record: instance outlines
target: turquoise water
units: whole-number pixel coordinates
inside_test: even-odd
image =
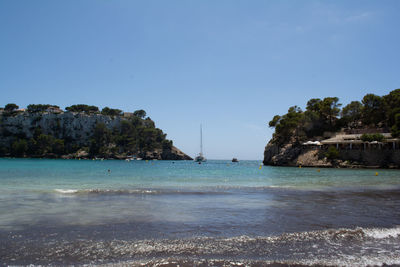
[[[238,164],[227,161],[209,161],[200,165],[190,161],[127,161],[20,159],[0,159],[0,257],[4,264],[94,264],[124,261],[143,261],[154,259],[176,258],[193,265],[193,260],[224,259],[236,259],[265,264],[271,262],[292,262],[304,264],[363,265],[389,263],[400,264],[400,170],[295,168],[260,166],[261,161],[242,161]]]
[[[56,189],[126,189],[149,188],[167,188],[172,189],[250,187],[285,187],[301,189],[325,189],[333,187],[376,187],[380,188],[395,187],[400,184],[398,170],[344,169],[328,169],[277,167],[270,167],[264,166],[259,170],[260,161],[243,161],[239,163],[232,163],[228,161],[209,161],[200,165],[190,161],[133,161],[129,162],[114,160],[105,161],[79,160],[14,159],[0,159],[0,171],[1,193],[14,190],[18,192],[22,190],[50,191]]]

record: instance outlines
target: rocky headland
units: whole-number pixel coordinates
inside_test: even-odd
[[[263,164],[274,166],[291,166],[296,167],[300,166],[305,167],[332,168],[400,168],[400,153],[399,142],[397,141],[394,150],[392,142],[389,144],[373,144],[367,143],[366,149],[361,146],[355,146],[352,148],[347,144],[341,144],[337,150],[335,145],[304,145],[295,141],[286,143],[280,146],[271,141],[265,146]],[[329,146],[336,149],[337,154],[332,157],[329,153]]]
[[[58,108],[48,108],[55,106],[46,105],[45,108],[26,110],[0,110],[0,156],[7,157],[33,157],[56,158],[94,158],[117,159],[136,158],[166,160],[191,160],[191,158],[173,145],[171,140],[168,140],[162,130],[155,127],[155,123],[142,111],[134,113],[123,112],[119,110],[105,114],[105,112],[86,110],[63,111]]]
[[[362,101],[353,101],[341,109],[342,105],[337,97],[327,97],[323,99],[315,98],[309,100],[304,111],[298,106],[290,107],[287,113],[281,116],[277,115],[269,122],[269,126],[275,129],[273,136],[265,148],[263,165],[284,166],[335,167],[360,168],[400,168],[400,89],[396,89],[383,96],[368,94],[363,97]]]

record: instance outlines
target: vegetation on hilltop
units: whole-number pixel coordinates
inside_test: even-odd
[[[82,104],[76,104],[78,105],[74,105],[64,108],[68,111],[73,112],[84,112],[88,114],[95,113],[99,112],[99,108],[95,106],[93,106]]]
[[[119,115],[120,119],[114,128],[102,122],[97,122],[91,130],[91,136],[87,137],[85,142],[84,139],[73,138],[70,132],[67,132],[65,127],[59,123],[59,118],[55,118],[56,122],[49,135],[48,129],[43,129],[39,126],[35,122],[40,120],[44,112],[49,111],[49,108],[60,109],[57,105],[43,104],[29,104],[26,112],[32,116],[32,126],[29,130],[32,134],[28,137],[23,130],[16,134],[9,132],[4,122],[6,118],[17,115],[18,106],[14,104],[9,104],[4,108],[3,116],[1,117],[0,132],[0,136],[3,140],[0,144],[0,156],[31,157],[58,157],[83,151],[87,152],[89,157],[117,157],[121,155],[136,155],[144,158],[147,152],[152,152],[156,150],[164,152],[171,151],[174,143],[170,140],[166,139],[166,136],[161,129],[155,127],[155,123],[146,114],[145,110],[137,110],[125,118],[123,114],[122,110],[106,107],[99,111],[98,107],[80,104],[71,106],[66,108],[67,112],[78,112],[88,114],[100,114],[114,118]]]
[[[114,109],[107,107],[106,107],[102,109],[101,114],[111,116],[117,116],[122,115],[123,111],[119,109]]]
[[[340,109],[342,105],[337,97],[329,97],[322,99],[316,98],[308,100],[305,111],[297,106],[290,107],[287,113],[281,116],[276,114],[269,123],[270,127],[275,128],[275,132],[273,136],[273,142],[279,145],[283,145],[294,138],[296,142],[300,142],[312,137],[321,136],[326,132],[334,132],[339,130],[344,127],[352,129],[357,128],[381,128],[390,131],[394,137],[400,137],[400,88],[392,91],[387,95],[381,96],[370,94],[365,95],[361,101],[353,101],[347,105]],[[380,136],[363,136],[368,140],[372,139],[377,140],[381,138]]]
[[[59,106],[55,105],[45,104],[31,104],[27,106],[27,111],[31,113],[36,113],[45,112],[50,108],[59,109]]]

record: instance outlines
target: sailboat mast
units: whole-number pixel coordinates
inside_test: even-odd
[[[203,153],[202,138],[202,125],[200,125],[200,152],[201,156]]]

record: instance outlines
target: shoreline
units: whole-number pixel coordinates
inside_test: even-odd
[[[281,167],[301,168],[314,168],[333,169],[375,169],[394,170],[400,170],[400,167],[396,166],[390,166],[386,167],[380,166],[358,165],[345,165],[337,166],[317,165],[300,165],[302,164],[296,165],[289,165],[291,164],[283,165],[282,165],[262,164],[264,165],[262,166]]]
[[[39,156],[21,157],[16,157],[2,156],[4,157],[0,157],[0,159],[44,159],[51,160],[49,159],[56,160],[94,160],[98,161],[109,160],[119,160],[121,161],[129,159],[129,161],[140,161],[144,160],[165,161],[192,161],[192,159],[164,159],[150,158],[132,159],[128,157],[111,157],[107,158],[93,157],[95,158],[89,157],[43,157]]]
[[[270,141],[265,148],[264,155],[263,165],[269,166],[304,167],[327,168],[340,168],[363,169],[400,169],[400,150],[371,149],[365,150],[360,150],[338,149],[335,156],[330,156],[327,149],[323,149],[318,147],[311,148],[302,146],[294,143],[288,143],[282,146],[279,146]]]

